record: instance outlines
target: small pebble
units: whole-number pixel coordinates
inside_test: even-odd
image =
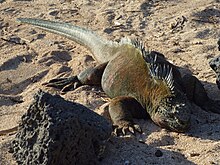
[[[180,48],[176,48],[171,51],[174,53],[179,53],[184,51]]]
[[[158,150],[156,150],[155,155],[157,157],[162,157],[163,155],[162,151]]]
[[[190,153],[190,157],[193,157],[201,155],[198,153]]]
[[[56,16],[59,14],[59,11],[55,11],[57,10],[49,12],[49,15]]]
[[[130,161],[126,160],[124,163],[124,165],[131,165]]]
[[[145,141],[143,139],[139,139],[139,141],[137,142],[144,144],[145,144]]]

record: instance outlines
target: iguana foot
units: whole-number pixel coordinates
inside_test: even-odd
[[[134,135],[135,135],[136,132],[141,133],[142,133],[142,131],[141,127],[137,124],[131,123],[133,122],[125,121],[126,120],[122,121],[124,120],[120,121],[117,125],[113,125],[114,133],[116,136],[123,135],[123,136],[128,134],[130,133]]]
[[[142,133],[142,131],[141,127],[133,122],[133,118],[147,118],[147,113],[143,108],[134,98],[130,97],[123,96],[119,96],[111,100],[110,104],[109,105],[109,113],[111,118],[113,122],[114,128],[114,132],[117,136],[122,134],[123,135],[129,134],[129,132],[133,134],[137,133],[135,132]]]
[[[48,87],[52,87],[57,88],[62,90],[60,91],[64,93],[71,90],[74,90],[83,84],[78,80],[77,76],[72,76],[74,77],[64,78],[57,78],[53,79],[48,82],[43,84],[44,85]]]

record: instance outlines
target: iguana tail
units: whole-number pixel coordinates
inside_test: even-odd
[[[93,53],[94,57],[97,61],[101,63],[109,61],[114,53],[118,45],[118,43],[103,39],[92,31],[84,28],[72,25],[68,23],[64,23],[60,22],[46,20],[27,18],[19,18],[16,20],[22,23],[25,23],[34,25],[40,28],[66,37],[86,47]]]

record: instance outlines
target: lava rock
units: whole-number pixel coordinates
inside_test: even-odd
[[[23,116],[16,136],[11,145],[10,152],[12,153],[18,164],[47,165],[59,165],[63,164],[67,165],[72,164],[97,164],[103,153],[105,145],[111,134],[112,130],[112,126],[108,123],[106,119],[82,105],[68,101],[57,95],[53,95],[40,91],[35,94],[33,103],[30,106],[27,111]]]
[[[214,58],[209,62],[210,67],[215,71],[216,75],[216,83],[219,89],[220,89],[220,56],[218,56]]]

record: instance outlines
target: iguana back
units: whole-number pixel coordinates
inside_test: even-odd
[[[134,98],[139,101],[142,105],[144,107],[149,104],[156,101],[156,97],[159,98],[158,96],[162,95],[165,97],[172,94],[170,88],[167,86],[166,82],[155,78],[151,75],[150,68],[151,64],[146,62],[143,57],[141,51],[133,45],[125,44],[120,46],[120,48],[116,54],[114,59],[110,60],[104,71],[102,78],[102,87],[105,92],[112,98],[119,96],[129,96]]]

